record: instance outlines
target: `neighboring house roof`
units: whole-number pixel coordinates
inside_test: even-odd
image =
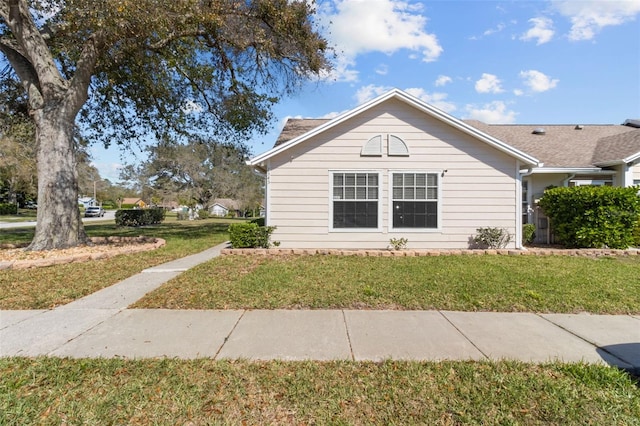
[[[217,204],[218,205],[227,209],[228,210],[241,210],[240,203],[236,200],[225,198],[221,198],[219,199],[214,199],[212,205],[212,206]]]
[[[640,129],[625,125],[559,125],[535,124],[518,125],[488,124],[475,120],[463,120],[462,122],[471,127],[498,140],[507,145],[538,160],[545,169],[559,168],[566,169],[592,169],[630,162],[640,159]],[[272,150],[252,160],[249,164],[256,165],[290,145],[297,143],[331,125],[332,119],[289,119],[280,134]],[[544,134],[534,134],[535,129],[544,129]]]
[[[592,168],[632,161],[640,157],[640,129],[621,125],[490,125],[479,121],[467,120],[469,124],[537,158],[543,163],[545,168]],[[544,130],[544,134],[533,134],[536,129]]]
[[[274,148],[248,161],[248,165],[259,166],[266,160],[286,150],[342,123],[390,99],[399,100],[421,111],[429,116],[449,125],[522,161],[526,164],[535,166],[539,163],[538,159],[466,123],[436,108],[409,94],[397,89],[394,89],[356,108],[327,121],[309,119],[287,122]]]
[[[122,204],[136,204],[140,203],[145,204],[140,198],[123,198],[122,200]]]

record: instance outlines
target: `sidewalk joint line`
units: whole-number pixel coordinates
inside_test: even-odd
[[[244,316],[247,311],[246,309],[243,309],[241,314],[235,323],[230,331],[224,339],[222,344],[218,349],[212,358],[214,360],[218,360],[218,357],[220,353],[237,327],[239,323]]]
[[[482,354],[482,356],[486,358],[484,359],[490,360],[491,358],[485,353],[459,328],[440,310],[436,311],[452,326],[475,348],[479,351],[478,352]]]
[[[355,361],[355,356],[353,350],[352,343],[349,331],[347,324],[345,310],[341,309],[343,320],[343,321],[345,328],[347,339],[348,342],[352,361]]]
[[[594,342],[593,342],[582,336],[577,334],[561,325],[554,322],[550,319],[543,316],[539,313],[534,313],[535,315],[551,324],[556,327],[570,334],[600,350],[619,360],[624,363],[633,366],[635,365],[632,361],[628,361],[613,353],[601,346]],[[604,362],[608,364],[605,359]]]
[[[75,340],[89,332],[102,324],[118,315],[123,312],[127,308],[120,308],[117,312],[110,316],[86,329],[63,343],[59,346],[47,352],[45,356],[52,356],[51,354],[56,351],[62,348],[69,343]]]

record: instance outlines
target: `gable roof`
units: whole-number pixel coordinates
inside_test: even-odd
[[[228,210],[240,210],[240,203],[239,201],[227,198],[217,198],[219,199],[214,199],[211,205],[216,205],[216,204]]]
[[[471,125],[517,148],[534,156],[544,163],[544,168],[593,168],[625,163],[636,160],[640,157],[640,129],[622,125],[492,125],[472,120],[465,120]],[[534,129],[544,129],[544,134],[534,134]]]
[[[342,123],[388,100],[393,99],[403,102],[412,107],[473,137],[518,159],[526,164],[534,166],[539,164],[538,159],[458,119],[398,89],[394,89],[368,102],[329,120],[306,119],[302,120],[289,120],[280,135],[274,147],[270,150],[247,161],[248,165],[259,166],[265,161],[278,154]]]

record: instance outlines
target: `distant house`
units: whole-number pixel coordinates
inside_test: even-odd
[[[138,198],[133,198],[129,197],[131,198],[123,198],[121,201],[121,208],[143,208],[147,207],[147,205],[142,199]]]
[[[78,199],[78,205],[83,207],[86,208],[88,207],[97,205],[97,201],[92,197],[81,197],[79,198]]]
[[[408,238],[408,248],[468,248],[478,227],[504,227],[513,237],[510,248],[522,247],[522,223],[535,223],[540,240],[548,237],[548,222],[536,204],[545,188],[550,186],[591,185],[629,186],[640,183],[640,122],[631,119],[624,125],[489,125],[476,121],[460,120],[400,90],[393,90],[333,119],[289,119],[272,149],[249,160],[248,164],[266,175],[266,224],[277,227],[272,235],[285,248],[386,248],[392,238]]]
[[[240,204],[237,200],[222,198],[220,199],[215,199],[212,204],[209,211],[214,216],[223,217],[227,216],[230,212],[236,216],[242,216],[243,213],[240,209]]]

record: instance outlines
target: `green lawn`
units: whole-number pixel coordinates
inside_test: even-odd
[[[106,425],[125,424],[178,424],[182,425],[227,424],[519,424],[527,425],[548,424],[638,425],[640,421],[640,390],[635,382],[623,372],[609,367],[577,364],[556,364],[534,365],[515,362],[362,362],[260,362],[196,360],[75,360],[51,358],[0,358],[0,425],[40,424],[45,425],[76,424]]]
[[[112,224],[86,224],[85,228],[90,236],[108,236],[112,235],[129,236],[143,235],[166,239],[166,245],[159,249],[147,252],[128,255],[122,255],[108,259],[23,270],[0,271],[0,309],[44,309],[65,304],[136,274],[144,269],[188,255],[196,253],[225,241],[228,237],[226,232],[229,221],[213,219],[198,221],[179,221],[168,219],[163,224],[141,228],[119,228]],[[9,243],[29,242],[33,236],[34,229],[22,228],[3,230],[0,234],[0,243]]]
[[[369,257],[316,255],[271,257],[259,256],[223,256],[186,272],[147,296],[134,305],[139,308],[212,309],[340,308],[351,309],[432,309],[470,311],[536,312],[621,314],[640,313],[640,256],[593,258],[554,256],[452,256],[424,257]]]

